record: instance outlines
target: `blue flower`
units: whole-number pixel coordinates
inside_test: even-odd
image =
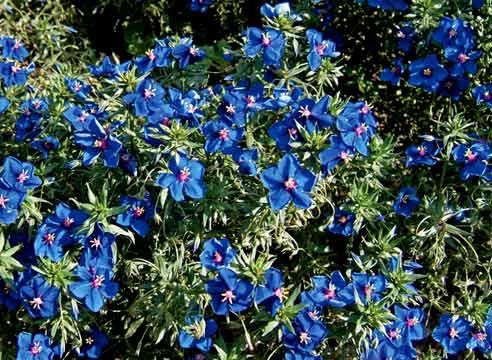
[[[265,272],[264,276],[265,280],[265,284],[257,286],[255,296],[255,302],[264,306],[274,316],[282,306],[287,297],[286,291],[283,286],[283,277],[281,271],[275,268],[270,268]]]
[[[25,195],[9,188],[2,183],[0,178],[0,224],[10,224],[14,223],[18,216],[18,211],[21,204],[23,200]]]
[[[380,275],[374,275],[372,276],[366,273],[352,273],[352,283],[350,284],[341,291],[340,295],[349,305],[355,301],[355,292],[362,303],[365,304],[369,301],[372,302],[379,301],[382,297],[382,293],[386,288],[386,280],[384,276]]]
[[[209,352],[212,348],[213,342],[212,338],[218,329],[217,323],[212,319],[204,319],[202,316],[197,315],[186,317],[185,322],[186,326],[179,331],[179,343],[181,348],[186,349],[196,349],[205,353]]]
[[[336,44],[329,40],[323,39],[323,34],[317,30],[311,29],[307,29],[306,34],[310,48],[307,58],[311,71],[315,71],[320,68],[322,59],[328,57],[334,58],[339,56],[340,52],[336,51]]]
[[[407,24],[399,28],[397,33],[398,41],[398,48],[406,53],[408,53],[411,49],[413,45],[414,41],[416,37],[416,33],[413,27],[412,26]]]
[[[167,39],[158,42],[155,48],[150,50],[146,51],[145,55],[137,57],[135,61],[138,70],[141,74],[149,72],[157,68],[161,68],[169,66],[171,63],[171,57],[172,49],[168,45]]]
[[[43,115],[47,110],[47,105],[45,101],[40,99],[34,99],[25,101],[21,104],[20,109],[22,112],[21,116],[17,120],[15,126],[16,134],[15,138],[17,142],[23,142],[30,137],[32,139],[38,135],[41,130],[40,125]]]
[[[119,160],[119,154],[123,147],[121,141],[115,137],[110,133],[110,129],[106,129],[94,118],[92,118],[87,122],[86,129],[75,133],[75,141],[83,150],[83,157],[82,161],[85,167],[93,164],[102,153],[104,166],[111,168],[117,167]]]
[[[276,122],[268,129],[268,133],[271,138],[275,140],[277,147],[281,150],[285,151],[289,151],[294,144],[303,141],[303,138],[301,133],[300,128],[303,125],[296,121],[295,117],[291,115],[287,115],[284,119]]]
[[[463,48],[447,47],[444,52],[446,59],[454,63],[450,70],[450,74],[454,76],[461,76],[466,73],[471,74],[476,74],[478,68],[476,63],[481,55],[481,51],[467,51]]]
[[[334,120],[333,116],[328,112],[329,96],[324,96],[326,97],[321,98],[318,103],[311,99],[304,99],[298,103],[298,107],[294,110],[294,114],[295,118],[299,124],[305,124],[306,129],[310,134],[320,129],[328,128],[333,124]]]
[[[187,37],[180,39],[179,43],[173,48],[172,53],[173,57],[177,59],[181,69],[185,68],[189,65],[191,65],[203,59],[206,55],[205,51],[195,46],[191,38]]]
[[[463,165],[460,172],[460,176],[463,181],[465,181],[472,177],[484,177],[487,175],[488,165],[488,160],[492,154],[491,148],[486,143],[476,142],[469,145],[461,144],[455,147],[452,152],[455,161],[459,164]]]
[[[207,11],[211,4],[212,5],[214,1],[215,0],[191,0],[190,3],[190,7],[191,11],[195,12],[199,12],[203,13]]]
[[[438,326],[432,331],[432,336],[445,350],[449,354],[457,354],[466,348],[466,345],[470,337],[470,323],[462,317],[446,313],[448,314],[441,315]]]
[[[490,342],[490,337],[492,334],[492,330],[489,326],[485,329],[481,329],[473,331],[471,335],[469,340],[466,345],[466,348],[473,351],[478,350],[485,354],[490,353],[492,349],[492,345]]]
[[[291,8],[289,2],[282,2],[273,6],[268,3],[264,3],[260,8],[260,12],[262,16],[269,18],[277,18],[286,17],[293,21],[302,19],[300,16],[291,11]]]
[[[411,216],[420,203],[422,201],[418,198],[416,189],[412,187],[402,187],[393,205],[393,208],[396,214],[403,216],[407,218]]]
[[[104,267],[87,267],[79,265],[76,270],[75,273],[78,279],[69,285],[70,292],[79,300],[84,302],[88,309],[93,312],[99,312],[103,306],[107,299],[111,299],[115,297],[118,291],[118,284],[112,281],[112,272]]]
[[[253,299],[253,292],[254,288],[252,284],[246,280],[239,278],[236,273],[229,269],[225,268],[220,270],[216,278],[207,282],[205,288],[207,292],[212,298],[212,309],[215,314],[227,316],[231,312],[240,313],[246,310],[251,306]]]
[[[20,62],[24,61],[24,60],[29,54],[28,50],[24,46],[24,44],[20,41],[7,36],[0,39],[0,47],[2,47],[2,57],[6,59],[16,60]]]
[[[409,75],[408,83],[414,86],[420,87],[429,92],[436,92],[439,86],[439,82],[444,80],[448,77],[448,73],[444,66],[440,64],[438,58],[434,53],[424,58],[418,59],[410,63],[409,69],[410,77]]]
[[[221,119],[210,121],[203,125],[202,131],[206,139],[204,147],[207,153],[213,153],[219,151],[225,154],[231,154],[244,134],[244,130],[240,128],[235,128],[229,125],[229,123]]]
[[[439,95],[449,97],[456,101],[460,99],[465,90],[469,89],[470,83],[470,79],[466,75],[460,76],[455,76],[449,75],[448,78],[441,82],[437,91]]]
[[[69,78],[65,78],[65,83],[68,88],[74,95],[81,100],[86,100],[86,99],[91,91],[92,91],[92,87],[90,85],[86,84],[80,80],[76,79]]]
[[[63,247],[64,243],[62,241],[65,233],[56,227],[51,226],[47,224],[43,224],[39,229],[36,235],[34,242],[34,248],[36,256],[41,257],[46,257],[55,262],[60,262],[64,255]]]
[[[355,155],[355,150],[344,143],[340,136],[336,135],[330,136],[330,141],[331,145],[327,148],[320,152],[319,157],[322,166],[325,173],[332,173],[336,166],[341,162],[349,162]]]
[[[88,68],[92,75],[99,77],[105,77],[110,79],[114,79],[124,73],[128,71],[132,61],[128,61],[122,64],[117,63],[113,64],[109,56],[105,56],[99,66],[95,65],[88,65]]]
[[[492,84],[488,84],[484,85],[480,85],[476,87],[472,90],[472,93],[478,105],[479,104],[483,103],[485,104],[487,108],[492,108]]]
[[[59,148],[59,141],[56,137],[52,136],[47,136],[42,139],[36,140],[31,142],[31,147],[34,149],[39,151],[44,159],[47,159],[50,152]]]
[[[81,347],[77,352],[79,357],[85,357],[91,359],[98,359],[100,358],[105,347],[109,345],[109,340],[107,336],[95,326],[92,326],[89,332],[82,334],[82,341],[83,345]]]
[[[355,214],[344,210],[343,209],[337,208],[335,211],[333,222],[328,225],[327,230],[332,233],[337,235],[341,235],[347,237],[351,236],[353,233],[353,227],[355,220]]]
[[[120,153],[120,158],[118,166],[125,171],[128,175],[136,177],[138,174],[138,165],[137,158],[126,150],[124,147]]]
[[[295,351],[308,354],[315,350],[325,337],[329,335],[329,331],[321,321],[313,319],[304,311],[300,311],[293,321],[292,324],[294,331],[293,333],[285,327],[283,327],[283,343],[286,348]]]
[[[122,226],[129,227],[139,235],[145,237],[149,231],[150,228],[148,222],[154,217],[155,211],[155,206],[148,192],[146,192],[143,199],[129,196],[123,196],[120,200],[120,205],[128,205],[128,209],[123,213],[118,215],[116,222]]]
[[[177,156],[172,157],[168,164],[168,166],[171,171],[170,173],[162,173],[157,177],[156,182],[157,185],[163,188],[169,188],[171,196],[175,201],[179,202],[185,200],[185,195],[193,199],[199,199],[203,198],[206,190],[203,179],[205,168],[201,162],[196,160],[190,160],[184,155],[182,154]]]
[[[342,274],[338,271],[334,271],[330,277],[324,276],[315,276],[311,279],[314,289],[307,292],[307,296],[318,306],[322,307],[327,306],[338,308],[345,307],[347,304],[344,298],[340,296],[340,291],[344,289],[347,285],[347,284]]]
[[[16,85],[23,85],[27,82],[28,74],[28,69],[24,67],[19,66],[14,62],[0,62],[0,75],[2,78],[5,86],[8,87]]]
[[[146,116],[151,114],[154,112],[159,112],[164,104],[163,99],[165,93],[164,89],[154,80],[148,78],[143,80],[138,84],[134,93],[127,94],[122,98],[126,103],[134,106],[136,116]]]
[[[409,341],[418,341],[423,339],[426,337],[425,320],[425,314],[423,310],[419,308],[404,308],[396,304],[394,311],[395,315],[404,325],[402,331],[401,336]]]
[[[390,68],[384,68],[379,75],[380,79],[383,81],[389,82],[394,86],[398,85],[400,81],[402,75],[404,74],[405,70],[405,65],[402,58],[398,58],[393,61],[393,66]]]
[[[17,360],[51,360],[55,358],[55,356],[59,356],[59,348],[53,344],[51,340],[48,336],[41,334],[33,334],[26,332],[21,332],[17,337]]]
[[[12,311],[17,309],[20,303],[20,298],[17,289],[15,288],[15,284],[10,284],[1,279],[0,280],[0,304],[4,305],[8,311]]]
[[[232,248],[228,239],[224,238],[212,238],[204,242],[203,250],[200,256],[201,265],[210,270],[218,270],[222,268],[227,267],[234,259],[236,255],[236,250]]]
[[[59,307],[58,302],[60,292],[58,288],[50,285],[40,275],[36,275],[22,286],[19,291],[20,297],[22,298],[23,304],[31,317],[35,319],[40,318],[53,318],[58,312]]]
[[[82,109],[81,107],[72,105],[68,109],[64,111],[63,115],[70,123],[76,131],[81,131],[86,130],[89,121],[95,117],[89,113],[86,109]]]
[[[112,262],[112,245],[115,241],[115,236],[109,232],[105,232],[101,224],[97,222],[94,227],[94,231],[88,236],[83,240],[85,251],[84,256],[88,256],[89,259],[98,259],[102,261],[98,264],[106,263],[110,269]]]
[[[247,57],[253,58],[263,51],[263,61],[266,66],[279,66],[284,53],[285,41],[284,34],[280,31],[269,28],[263,30],[255,27],[251,27],[246,30],[247,42],[244,48],[245,53]]]
[[[0,114],[4,113],[8,108],[10,105],[10,101],[6,98],[2,96],[0,96]]]
[[[407,148],[405,152],[406,156],[406,167],[427,166],[431,166],[435,165],[438,161],[437,157],[442,150],[440,144],[435,140],[430,141],[424,141],[419,145],[412,144]]]
[[[348,103],[336,121],[336,126],[339,131],[343,142],[348,146],[356,149],[360,153],[365,156],[367,156],[369,152],[367,147],[370,139],[374,136],[376,129],[378,125],[370,107],[365,102],[358,102],[356,103]]]
[[[291,200],[297,208],[308,209],[312,205],[312,200],[309,194],[312,190],[316,181],[316,176],[308,170],[301,167],[297,159],[292,154],[286,154],[280,160],[277,166],[273,166],[263,171],[260,175],[261,180],[263,184],[269,191],[268,196],[269,203],[273,210],[278,210],[284,208]]]
[[[45,223],[50,226],[59,229],[64,232],[63,243],[66,244],[72,244],[78,241],[83,237],[77,233],[77,231],[81,225],[82,226],[85,221],[89,216],[86,212],[70,208],[67,204],[62,202],[57,205],[55,210],[55,214],[51,215],[46,219]]]
[[[237,148],[233,150],[232,157],[235,162],[239,165],[239,172],[244,175],[252,176],[256,176],[257,170],[256,162],[258,159],[258,152],[256,148],[250,149],[243,149]]]
[[[34,174],[35,168],[31,163],[26,162],[22,162],[12,156],[8,156],[4,161],[3,165],[3,169],[0,175],[0,182],[6,187],[21,193],[24,193],[30,190],[34,189],[42,184],[42,180]]]
[[[465,50],[471,50],[475,45],[474,35],[472,29],[461,19],[454,19],[447,17],[443,17],[440,22],[438,27],[432,34],[432,39],[444,48],[453,47],[463,48]]]

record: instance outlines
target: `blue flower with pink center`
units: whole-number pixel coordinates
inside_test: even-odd
[[[244,133],[244,129],[232,127],[228,122],[221,119],[217,120],[212,120],[206,123],[202,127],[202,131],[206,139],[204,147],[207,153],[214,153],[219,151],[225,154],[232,154],[232,153],[242,138]]]
[[[370,275],[366,273],[352,273],[352,283],[348,285],[341,291],[340,296],[349,304],[356,302],[356,295],[362,304],[367,304],[367,302],[376,302],[382,299],[382,294],[386,288],[387,281],[383,275]]]
[[[492,84],[488,84],[484,85],[480,85],[474,88],[472,91],[473,96],[478,104],[484,104],[488,108],[492,108]]]
[[[77,98],[81,100],[86,100],[92,90],[91,86],[78,79],[70,78],[65,78],[65,83],[67,87],[76,97]]]
[[[492,155],[492,148],[486,143],[477,142],[470,144],[463,144],[457,145],[452,152],[455,162],[463,166],[460,171],[460,177],[464,182],[473,177],[482,177],[486,179],[489,171],[488,161]]]
[[[203,179],[205,168],[201,162],[196,160],[190,160],[185,154],[178,154],[170,159],[168,166],[171,172],[169,173],[161,173],[156,180],[156,184],[161,187],[168,189],[173,199],[178,202],[183,201],[186,196],[193,199],[200,199],[204,197],[206,189]]]
[[[268,190],[268,201],[273,210],[279,210],[285,207],[292,201],[297,208],[306,209],[310,207],[312,203],[312,199],[310,195],[316,181],[316,176],[308,170],[302,167],[294,156],[290,154],[287,154],[282,157],[277,165],[266,169],[260,174],[260,178],[263,184]]]
[[[340,136],[336,135],[330,136],[330,146],[319,153],[319,159],[323,169],[324,173],[332,173],[336,166],[341,163],[346,163],[350,161],[355,155],[355,150],[351,147],[346,145],[343,141]]]
[[[322,59],[327,58],[334,58],[339,56],[340,52],[336,50],[336,43],[330,40],[323,38],[323,34],[317,30],[311,29],[306,30],[306,36],[308,40],[309,44],[310,50],[307,57],[308,63],[311,71],[315,71],[319,69],[321,65]]]
[[[95,326],[91,326],[90,331],[82,333],[82,345],[77,352],[79,357],[84,357],[90,359],[99,359],[101,356],[104,350],[109,344],[109,339],[99,328]]]
[[[448,76],[448,72],[442,64],[440,64],[438,58],[434,53],[424,58],[417,59],[410,64],[409,69],[409,75],[408,83],[416,87],[420,87],[429,92],[436,92],[439,86],[440,82],[445,80]]]
[[[193,44],[193,41],[191,37],[184,37],[179,40],[178,44],[176,44],[172,50],[172,56],[178,60],[179,67],[182,69],[186,68],[186,67],[202,60],[206,55],[205,51]]]
[[[49,337],[43,334],[38,333],[33,335],[33,334],[26,332],[22,332],[17,335],[17,360],[51,360],[60,355],[60,350],[58,345],[55,345]]]
[[[210,270],[218,270],[222,268],[227,267],[234,259],[236,255],[236,251],[231,245],[229,240],[225,238],[212,238],[204,242],[203,250],[200,255],[200,261],[202,265],[206,268]]]
[[[322,321],[313,318],[305,311],[300,311],[292,322],[293,332],[284,326],[283,329],[283,343],[286,348],[295,352],[308,355],[313,352],[330,333]]]
[[[433,330],[432,335],[433,339],[441,345],[448,354],[454,355],[466,349],[466,345],[470,338],[470,322],[462,317],[457,315],[447,313],[442,315],[441,315],[438,326]]]
[[[115,79],[121,75],[129,70],[132,61],[127,61],[121,64],[112,62],[110,56],[105,56],[100,64],[101,65],[88,65],[88,68],[92,75],[99,77],[104,77],[110,79]]]
[[[134,93],[126,94],[123,98],[124,102],[133,106],[135,111],[135,116],[146,116],[159,111],[164,104],[163,98],[165,94],[165,91],[154,79],[146,78],[139,83],[136,88]]]
[[[29,190],[35,189],[42,184],[42,180],[34,174],[35,170],[34,166],[28,162],[23,162],[9,155],[4,161],[2,171],[0,175],[0,182],[5,188],[9,188],[20,193],[25,193]]]
[[[149,192],[145,192],[144,197],[140,198],[129,196],[123,196],[120,200],[120,204],[128,206],[127,210],[123,213],[118,215],[116,221],[119,225],[130,228],[144,238],[150,230],[149,221],[152,220],[155,214],[155,205]]]
[[[87,122],[86,129],[75,133],[75,141],[83,150],[83,155],[82,162],[84,166],[89,166],[95,163],[102,154],[104,166],[111,168],[117,167],[119,162],[119,154],[123,146],[120,140],[111,134],[111,128],[105,128],[94,118],[92,118]]]
[[[356,217],[354,213],[338,208],[337,208],[334,215],[333,220],[328,226],[327,231],[333,234],[340,235],[347,237],[351,236],[354,232],[354,228],[353,228]]]
[[[0,39],[0,46],[2,49],[2,57],[6,59],[16,60],[20,62],[24,61],[29,55],[29,51],[25,48],[24,44],[20,41],[8,36],[6,36]]]
[[[24,67],[17,63],[8,61],[9,62],[0,62],[0,76],[3,80],[4,85],[7,87],[18,85],[23,85],[27,82],[29,70],[28,68]]]
[[[208,281],[205,286],[205,289],[212,299],[211,304],[213,312],[217,315],[227,316],[231,312],[240,313],[250,308],[253,301],[254,286],[249,281],[239,278],[235,272],[229,269],[225,268],[220,270],[216,278]]]
[[[285,35],[280,31],[269,28],[262,29],[254,27],[251,27],[246,30],[247,41],[244,47],[244,51],[247,57],[253,58],[262,52],[263,56],[263,61],[266,66],[280,66],[281,61],[284,53],[285,41]]]
[[[79,265],[75,272],[77,279],[69,285],[69,289],[73,296],[84,303],[91,312],[99,312],[106,302],[108,300],[113,299],[116,295],[119,288],[117,283],[112,281],[113,272],[108,269],[109,268],[93,266],[87,267]]]
[[[384,68],[379,75],[380,79],[383,81],[389,82],[394,86],[398,85],[403,74],[405,73],[406,67],[404,63],[402,58],[398,58],[393,61],[392,67],[388,68]]]
[[[40,275],[36,275],[30,279],[25,281],[24,285],[20,288],[19,293],[24,307],[32,318],[36,319],[41,318],[47,319],[48,318],[52,318],[58,314],[59,308],[58,302],[60,291],[57,287],[49,285],[47,281]]]
[[[255,302],[260,305],[262,305],[273,315],[275,315],[283,305],[287,298],[287,291],[284,286],[284,282],[282,272],[275,268],[269,268],[264,275],[265,283],[256,287],[255,296]]]
[[[396,214],[404,217],[409,218],[420,204],[421,202],[420,198],[417,195],[417,190],[412,187],[402,187],[394,203],[393,204],[393,208]]]
[[[60,143],[58,139],[55,137],[50,135],[41,139],[32,141],[31,143],[31,147],[36,150],[40,153],[43,159],[47,159],[49,155],[52,151],[56,151],[59,147]]]
[[[405,152],[406,156],[406,167],[429,166],[429,167],[435,165],[439,161],[437,157],[440,153],[442,149],[440,143],[434,139],[430,141],[424,141],[418,145],[413,144],[408,147]]]
[[[136,58],[135,63],[139,72],[142,74],[149,72],[157,68],[161,68],[169,66],[171,63],[171,56],[172,50],[168,43],[169,43],[168,39],[164,39],[157,42],[155,47],[146,51],[145,54]]]
[[[313,285],[313,289],[307,292],[307,297],[315,304],[321,307],[328,306],[338,308],[346,307],[347,303],[340,293],[347,285],[347,283],[340,271],[334,271],[330,277],[320,275],[312,277],[311,281]]]

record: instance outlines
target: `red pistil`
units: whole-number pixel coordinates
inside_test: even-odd
[[[26,170],[22,170],[20,174],[18,175],[16,180],[20,183],[24,183],[25,181],[29,179],[29,176]]]
[[[230,132],[229,129],[224,128],[220,130],[219,130],[218,134],[218,138],[223,141],[225,141],[229,140],[230,136]]]
[[[96,275],[93,279],[91,283],[91,286],[94,288],[100,288],[102,285],[105,279],[103,275]]]
[[[297,183],[295,179],[291,178],[289,178],[285,181],[284,182],[284,186],[287,191],[291,191],[295,189],[297,187]]]
[[[0,207],[5,209],[7,202],[11,199],[6,198],[3,194],[0,194]]]
[[[187,182],[190,178],[190,169],[186,167],[179,171],[179,173],[177,177],[179,182]]]
[[[49,246],[51,246],[54,242],[56,238],[55,234],[53,233],[48,233],[43,236],[44,243],[48,245]]]

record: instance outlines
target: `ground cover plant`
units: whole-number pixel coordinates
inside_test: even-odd
[[[387,0],[347,1],[310,0],[273,3],[211,0],[169,1],[4,1],[0,3],[0,333],[0,359],[275,359],[298,360],[329,359],[471,359],[492,358],[491,246],[492,156],[492,3],[488,1]],[[108,19],[115,42],[101,43],[94,19]]]

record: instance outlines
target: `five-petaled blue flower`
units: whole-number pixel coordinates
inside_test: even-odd
[[[232,154],[233,150],[236,148],[244,133],[244,129],[232,127],[229,123],[220,119],[218,120],[212,120],[203,125],[202,130],[206,138],[204,148],[207,153],[213,153],[219,151],[225,154]]]
[[[53,318],[58,312],[59,306],[58,301],[60,290],[56,287],[50,286],[44,278],[39,275],[37,275],[30,279],[20,288],[19,293],[25,307],[31,317],[35,319],[40,318]]]
[[[163,98],[165,94],[165,90],[153,79],[146,78],[138,84],[134,93],[127,94],[122,98],[126,103],[134,106],[136,116],[146,116],[151,114],[154,112],[159,112],[164,104]]]
[[[89,94],[92,90],[91,86],[78,79],[66,78],[65,79],[65,83],[66,85],[72,93],[76,95],[76,97],[80,99],[81,100],[86,100]]]
[[[472,90],[472,93],[478,105],[482,103],[485,104],[487,108],[492,108],[492,84],[487,84],[485,85],[480,85],[476,87]]]
[[[213,344],[212,338],[218,329],[217,323],[212,319],[205,319],[199,315],[192,316],[187,316],[185,320],[186,326],[179,331],[179,343],[181,348],[186,349],[196,349],[204,353],[209,352]]]
[[[426,337],[425,322],[425,314],[423,310],[419,308],[405,308],[399,305],[395,305],[394,312],[395,316],[404,324],[401,334],[402,337],[410,342],[413,341],[418,341],[423,339]]]
[[[340,293],[347,285],[346,281],[340,271],[334,271],[330,277],[324,276],[315,276],[311,279],[314,289],[307,292],[307,296],[318,306],[328,306],[338,308],[345,307],[347,303]]]
[[[302,167],[294,156],[290,154],[286,154],[280,160],[277,166],[273,166],[263,171],[260,175],[261,180],[264,186],[269,190],[268,197],[269,203],[273,210],[279,210],[285,207],[291,200],[295,206],[302,209],[306,209],[310,207],[312,203],[312,199],[309,194],[312,190],[316,181],[316,176],[308,170]]]
[[[488,160],[492,155],[492,149],[488,144],[480,142],[475,142],[470,145],[466,144],[460,144],[453,149],[453,157],[456,162],[463,165],[460,172],[460,176],[463,181],[465,181],[472,177],[484,177],[487,175],[488,167]]]
[[[195,46],[191,38],[186,37],[181,39],[180,39],[179,43],[173,48],[172,53],[173,57],[177,59],[180,68],[182,69],[199,61],[203,59],[206,55],[205,51]]]
[[[448,313],[441,315],[438,326],[432,331],[432,336],[445,350],[449,354],[457,354],[466,348],[466,345],[470,337],[470,322],[459,316]]]
[[[370,275],[366,273],[352,273],[352,283],[350,284],[342,290],[340,295],[346,300],[348,304],[353,303],[356,299],[356,294],[360,301],[365,305],[368,301],[370,302],[379,301],[382,297],[382,293],[386,288],[386,280],[384,276],[380,275]]]
[[[40,152],[43,159],[47,159],[51,151],[56,151],[59,147],[60,143],[58,139],[56,137],[52,136],[47,136],[41,139],[32,141],[31,143],[31,147],[36,150]]]
[[[399,84],[401,78],[405,71],[405,65],[402,58],[398,58],[393,61],[393,66],[390,68],[384,68],[379,75],[379,76],[382,81],[390,82],[393,86],[395,86]]]
[[[393,208],[396,214],[403,216],[407,218],[411,216],[420,203],[422,201],[418,198],[416,189],[412,187],[402,187],[393,205]]]
[[[430,141],[424,141],[419,145],[412,144],[407,148],[405,152],[406,156],[406,167],[427,166],[431,166],[435,165],[438,161],[437,156],[441,151],[441,147],[437,140]]]
[[[319,153],[319,158],[322,166],[325,173],[332,173],[336,166],[341,162],[349,162],[353,158],[355,154],[355,150],[351,147],[346,145],[343,141],[340,136],[336,135],[330,136],[330,141],[331,145]]]
[[[308,354],[315,350],[324,338],[329,335],[329,332],[325,325],[321,321],[311,318],[306,311],[300,311],[291,324],[293,325],[294,332],[292,332],[285,327],[283,327],[283,343],[286,348],[303,353]]]
[[[256,162],[258,159],[258,152],[256,148],[250,149],[245,149],[237,148],[233,150],[232,156],[233,160],[239,165],[239,172],[244,175],[256,176],[257,170]]]
[[[311,71],[315,71],[320,68],[322,59],[328,57],[334,58],[339,56],[341,54],[336,49],[336,44],[332,41],[323,39],[323,34],[317,30],[311,29],[307,29],[306,34],[310,48],[307,58]]]
[[[156,180],[156,184],[164,188],[168,188],[173,199],[178,202],[185,200],[185,195],[193,199],[199,199],[203,198],[206,190],[203,180],[205,169],[204,165],[200,161],[188,159],[183,153],[172,157],[168,164],[171,173],[160,173]]]
[[[210,270],[218,270],[222,268],[227,267],[234,259],[236,255],[236,251],[230,244],[229,240],[225,238],[212,238],[204,242],[203,250],[200,256],[200,260],[202,265],[206,268]]]
[[[282,306],[287,297],[286,291],[284,287],[283,275],[282,275],[281,271],[275,268],[270,268],[264,273],[265,283],[262,285],[257,286],[255,296],[255,302],[264,306],[274,316]]]
[[[129,196],[123,196],[120,200],[120,205],[127,205],[128,209],[123,213],[118,215],[116,221],[119,225],[129,227],[142,237],[146,236],[150,229],[148,222],[154,217],[155,211],[155,205],[151,198],[150,194],[146,192],[143,199]]]
[[[0,46],[2,49],[2,57],[7,59],[16,60],[20,62],[24,61],[24,60],[29,54],[28,50],[24,46],[24,44],[20,41],[7,36],[0,39]]]
[[[351,212],[338,208],[337,208],[334,215],[333,222],[328,225],[327,230],[331,233],[338,235],[341,235],[347,237],[351,236],[353,233],[353,227],[355,220],[355,214]]]
[[[55,358],[55,356],[59,356],[59,350],[58,346],[54,345],[50,338],[48,336],[38,333],[33,335],[33,334],[26,332],[21,332],[17,337],[17,360],[51,360]]]
[[[85,357],[91,359],[98,359],[100,358],[105,347],[109,345],[109,340],[107,336],[98,328],[96,326],[92,326],[89,332],[82,334],[82,344],[83,344],[77,352],[79,357]]]
[[[420,87],[429,92],[436,92],[439,86],[439,83],[447,78],[448,73],[444,66],[440,64],[438,58],[434,53],[424,58],[417,59],[410,64],[409,69],[410,77],[409,75],[408,83],[414,86]]]
[[[0,175],[0,183],[6,187],[21,193],[24,193],[30,190],[34,189],[42,184],[42,180],[34,174],[35,168],[31,163],[26,162],[22,162],[12,156],[8,156],[4,161],[2,171]]]
[[[253,58],[262,51],[263,53],[263,61],[266,66],[279,66],[284,53],[285,41],[285,35],[280,31],[269,28],[261,29],[255,27],[251,27],[246,30],[247,42],[245,45],[244,50],[247,57]]]
[[[207,292],[213,298],[211,303],[213,312],[218,315],[223,315],[227,316],[230,312],[240,313],[246,310],[251,306],[253,299],[253,293],[254,287],[248,280],[240,279],[236,273],[229,269],[225,268],[220,270],[217,277],[207,282],[205,288]]]
[[[23,85],[27,82],[28,74],[28,69],[14,62],[0,62],[0,77],[2,77],[5,86],[8,87],[16,85]]]

